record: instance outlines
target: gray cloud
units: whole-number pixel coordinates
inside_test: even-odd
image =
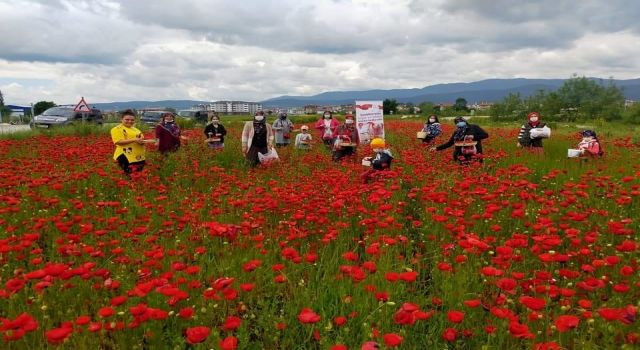
[[[501,77],[563,78],[575,73],[600,77],[635,78],[640,68],[638,49],[640,6],[631,0],[611,2],[592,0],[581,1],[541,0],[522,3],[510,1],[436,0],[344,0],[222,1],[186,0],[182,1],[64,0],[0,0],[0,87],[7,98],[27,102],[44,99],[71,104],[83,95],[95,102],[122,100],[177,98],[258,100],[278,95],[313,94],[331,90],[422,87],[431,84]]]

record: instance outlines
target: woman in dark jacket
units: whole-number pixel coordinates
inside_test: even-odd
[[[541,150],[543,146],[542,139],[543,141],[543,137],[531,137],[531,130],[538,128],[542,129],[547,125],[540,122],[540,115],[536,112],[532,112],[527,115],[528,122],[522,126],[519,132],[517,147],[523,147],[533,149],[537,149]]]
[[[454,121],[456,128],[453,134],[447,142],[436,147],[432,147],[430,151],[439,151],[454,146],[453,159],[462,163],[467,163],[473,159],[476,159],[480,162],[482,162],[482,156],[477,156],[483,153],[481,140],[488,138],[489,134],[477,125],[470,124],[462,117],[456,117]]]
[[[183,136],[181,136],[181,131],[179,127],[175,122],[173,113],[165,113],[162,117],[161,122],[156,127],[155,132],[156,138],[158,141],[158,150],[164,154],[178,150],[181,144],[181,140],[187,139]]]
[[[228,133],[223,125],[219,123],[219,117],[215,112],[211,117],[209,122],[204,129],[204,133],[207,138],[206,141],[209,147],[215,149],[220,149],[224,148],[224,136]]]

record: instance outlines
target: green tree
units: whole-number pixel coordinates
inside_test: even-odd
[[[435,113],[435,106],[433,102],[426,101],[421,103],[417,106],[420,108],[422,114],[426,115],[430,115]]]
[[[39,115],[45,111],[46,110],[52,107],[54,107],[57,105],[53,102],[49,101],[40,101],[33,105],[33,114],[34,116]]]
[[[602,118],[610,120],[614,119],[618,119],[622,117],[622,111],[624,103],[624,96],[621,89],[619,88],[610,80],[606,87],[602,81],[597,82],[591,79],[574,75],[557,90],[558,95],[563,102],[565,110],[571,110],[576,111],[576,116],[589,119],[598,118]]]
[[[5,105],[4,101],[4,97],[2,92],[0,89],[0,107],[4,107]]]
[[[454,104],[453,109],[456,111],[468,111],[467,104],[468,104],[466,99],[461,97],[457,98]]]
[[[490,110],[489,113],[490,116],[498,120],[514,120],[524,115],[525,107],[523,102],[519,93],[510,93],[500,102],[494,104]]]
[[[394,99],[385,99],[383,102],[383,113],[387,115],[390,114],[395,113],[397,112],[398,102]]]

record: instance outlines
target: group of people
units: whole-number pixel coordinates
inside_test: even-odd
[[[121,113],[121,123],[110,131],[115,148],[113,158],[126,174],[143,169],[145,164],[145,145],[149,143],[157,143],[159,150],[163,155],[177,150],[185,139],[171,112],[164,114],[155,129],[155,139],[145,139],[141,131],[134,127],[136,113],[131,110],[127,110]],[[454,119],[455,129],[448,141],[436,146],[435,141],[442,135],[442,128],[437,116],[431,114],[418,135],[430,151],[439,151],[454,147],[452,159],[463,164],[467,164],[473,161],[482,162],[483,153],[482,140],[489,137],[488,133],[477,125],[471,124],[461,116]],[[289,145],[295,130],[292,122],[284,112],[280,113],[277,120],[272,124],[267,124],[264,112],[260,111],[254,114],[254,119],[244,124],[241,140],[243,154],[252,168],[260,164],[260,157],[274,151],[274,142],[276,147],[285,147]],[[353,115],[347,114],[342,125],[329,110],[314,124],[320,139],[331,152],[334,162],[355,155],[360,140]],[[540,121],[540,115],[536,112],[532,112],[527,115],[527,121],[520,129],[516,146],[533,150],[541,150],[543,146],[542,139],[550,137],[550,130],[546,124]],[[362,181],[367,182],[377,171],[389,169],[393,157],[387,148],[384,139],[375,138],[369,143],[375,155],[364,159],[363,163],[370,164],[371,169],[362,175]],[[212,112],[204,131],[206,144],[213,149],[222,149],[227,132],[216,113]],[[591,130],[586,130],[581,133],[583,137],[576,151],[582,156],[603,156],[603,150],[595,132]],[[295,147],[299,149],[310,149],[313,138],[309,132],[309,126],[303,125],[295,138]]]
[[[455,117],[454,122],[456,128],[448,141],[437,146],[431,146],[430,151],[439,151],[454,146],[453,159],[463,164],[475,160],[482,163],[482,140],[489,137],[488,133],[478,126],[470,123],[462,117]],[[527,122],[521,126],[517,141],[517,147],[528,149],[535,152],[540,152],[543,148],[543,139],[550,137],[550,128],[540,120],[540,113],[532,112],[527,115]],[[582,139],[575,151],[581,156],[599,157],[605,154],[595,132],[591,130],[585,130],[581,132]],[[432,145],[443,132],[437,116],[431,114],[418,135],[425,145]]]

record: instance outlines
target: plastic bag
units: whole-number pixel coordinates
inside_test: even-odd
[[[267,153],[263,154],[259,152],[258,153],[258,158],[259,162],[263,164],[266,163],[279,160],[278,152],[274,149],[276,148],[271,148]]]
[[[549,138],[551,133],[551,131],[549,127],[545,125],[544,127],[540,128],[532,128],[530,131],[530,136],[532,139],[537,138]]]

